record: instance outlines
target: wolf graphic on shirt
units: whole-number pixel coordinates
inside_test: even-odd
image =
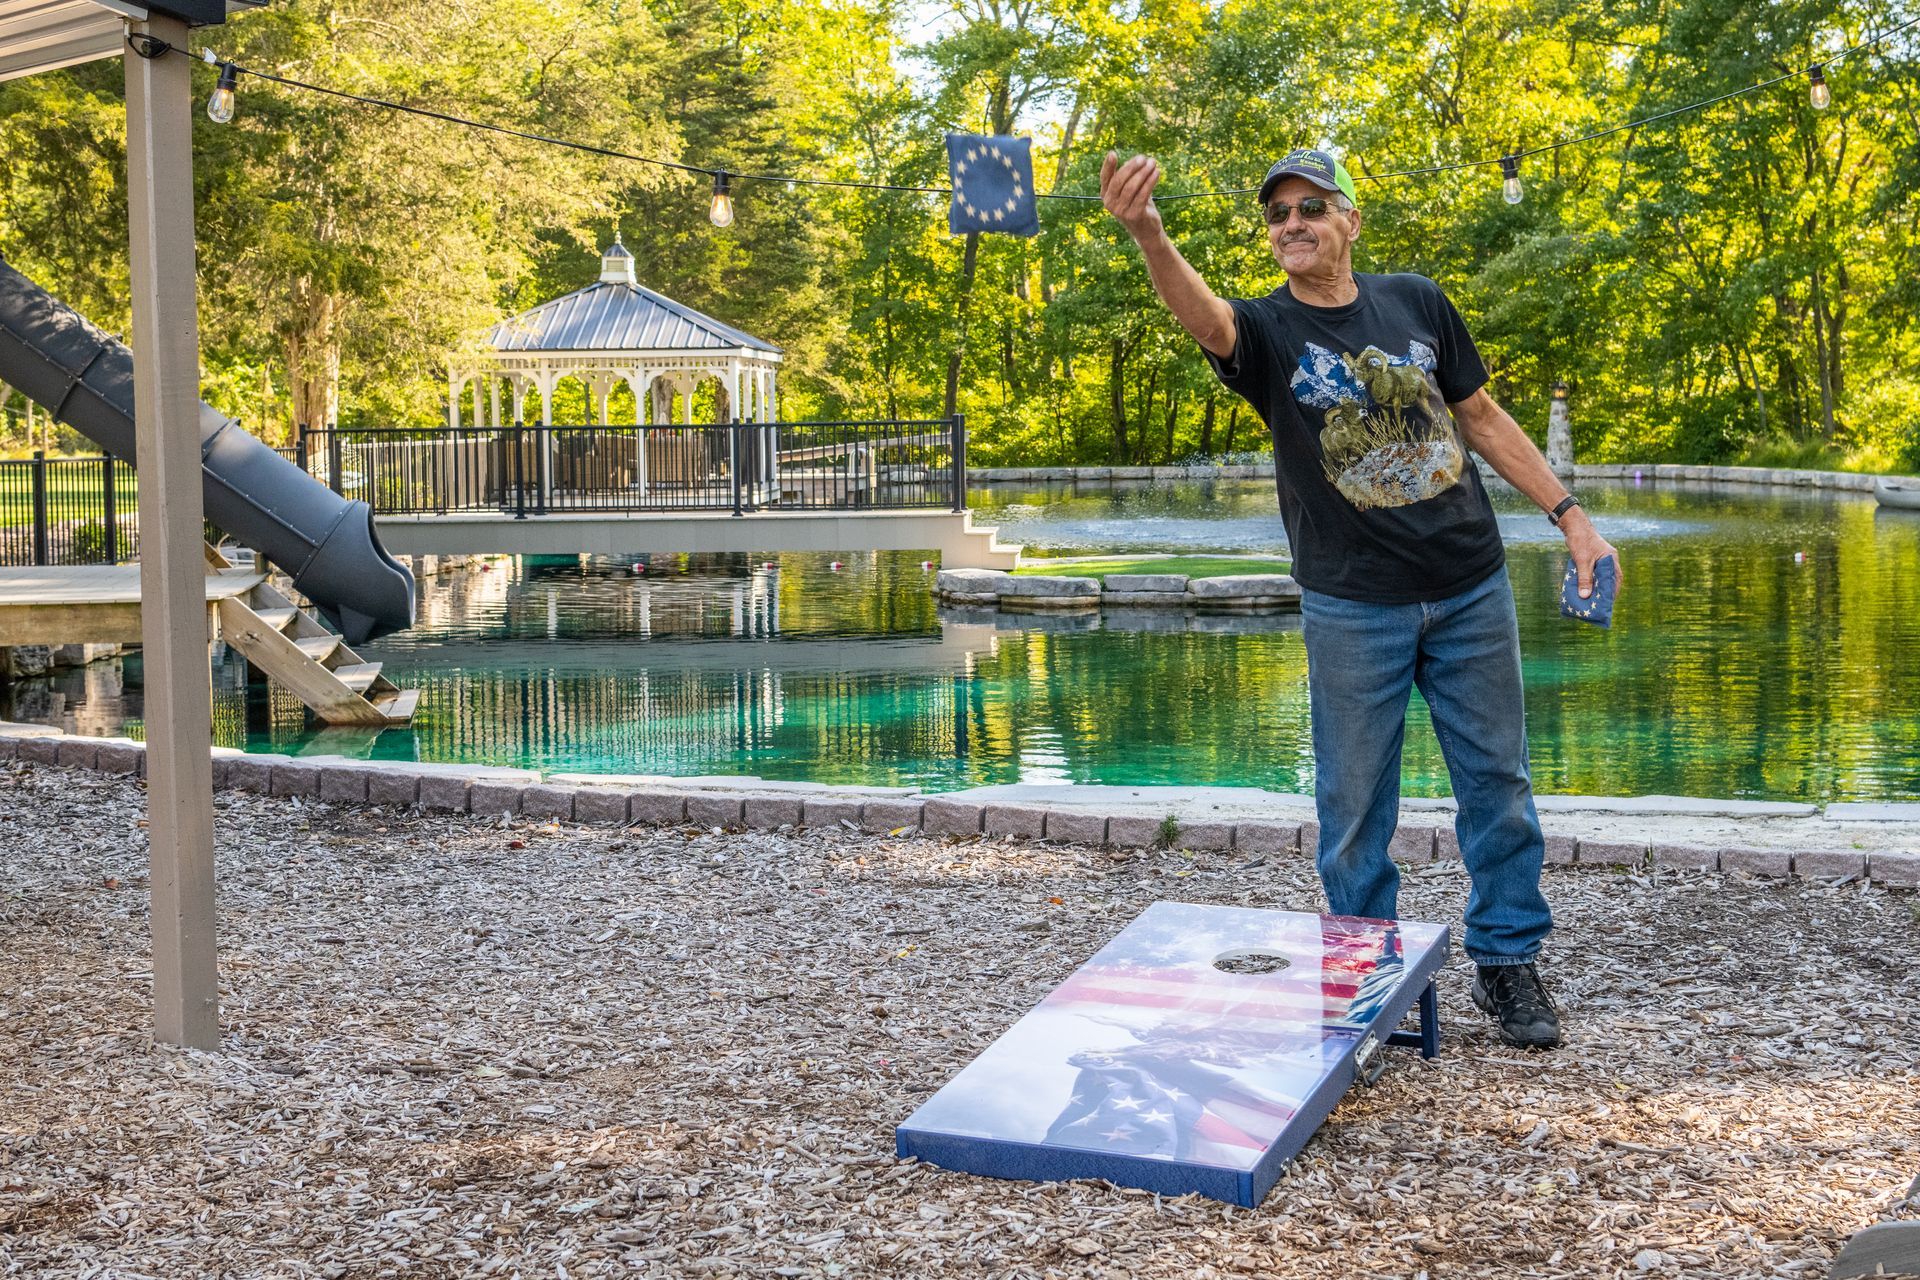
[[[1324,426],[1319,437],[1323,463],[1330,481],[1349,502],[1362,509],[1404,506],[1439,495],[1460,481],[1466,454],[1432,373],[1437,364],[1432,348],[1413,340],[1405,356],[1391,356],[1374,345],[1357,354],[1339,353],[1309,342],[1290,383],[1299,404],[1324,411]]]

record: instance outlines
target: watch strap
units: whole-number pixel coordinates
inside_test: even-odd
[[[1558,503],[1546,516],[1552,525],[1558,527],[1564,514],[1573,507],[1580,505],[1578,498],[1570,493]]]

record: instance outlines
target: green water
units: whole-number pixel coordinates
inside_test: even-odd
[[[216,671],[218,735],[250,749],[469,761],[589,772],[712,774],[945,788],[1015,781],[1229,784],[1312,790],[1304,653],[1297,619],[1209,619],[1203,632],[1166,618],[1147,631],[1088,621],[945,614],[931,602],[919,555],[852,555],[837,573],[820,557],[658,558],[644,575],[609,560],[531,562],[422,583],[422,626],[369,647],[401,683],[423,690],[415,726],[378,734],[307,731],[297,703],[246,682],[238,662]],[[1623,485],[1586,488],[1588,508],[1621,551],[1626,586],[1611,633],[1561,621],[1555,608],[1562,544],[1522,499],[1497,496],[1520,612],[1535,786],[1543,793],[1703,795],[1829,801],[1920,797],[1920,517],[1877,510],[1869,497]],[[976,516],[1041,554],[1131,550],[1285,552],[1270,486],[1248,483],[1166,486],[1131,493],[1013,490],[988,496]],[[68,679],[59,718],[97,733],[138,721],[137,662]],[[1404,786],[1409,794],[1444,794],[1445,769],[1416,693],[1409,715]]]

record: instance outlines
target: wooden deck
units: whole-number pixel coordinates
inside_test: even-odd
[[[0,569],[0,646],[141,642],[140,573],[138,564],[111,566],[66,566]],[[219,601],[242,596],[265,581],[265,575],[249,569],[234,568],[210,571],[206,577],[209,641],[217,634],[217,609]]]

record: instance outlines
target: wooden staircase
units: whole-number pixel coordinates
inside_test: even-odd
[[[221,637],[270,678],[295,694],[320,719],[330,725],[388,726],[407,723],[413,716],[419,691],[403,690],[382,675],[380,662],[367,662],[269,582],[263,580],[242,594],[217,601]],[[209,562],[219,569],[230,565],[214,548],[208,547]]]

